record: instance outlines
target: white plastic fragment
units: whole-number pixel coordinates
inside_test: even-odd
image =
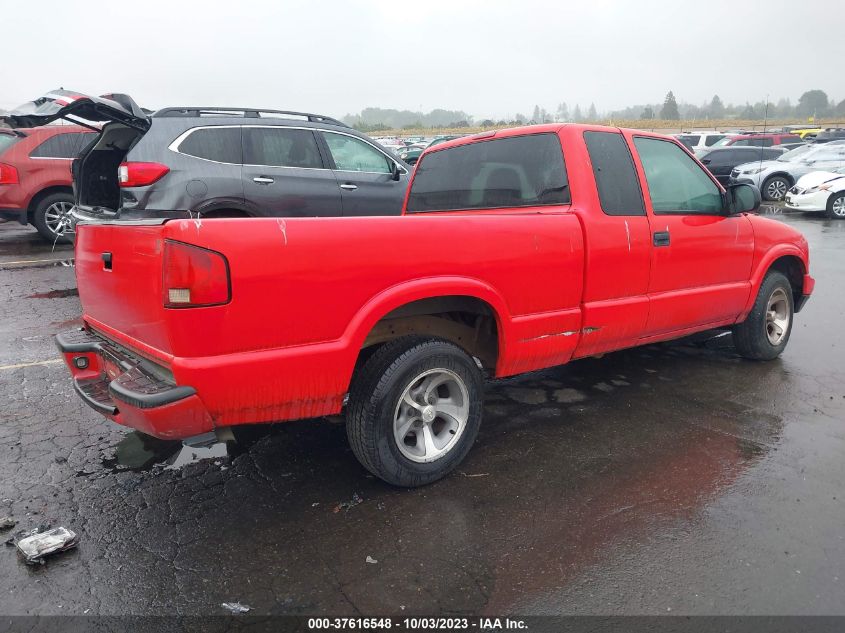
[[[74,547],[78,544],[79,539],[76,533],[64,527],[59,527],[42,531],[35,530],[18,535],[14,540],[15,546],[28,564],[42,563],[45,556],[65,551]]]
[[[220,605],[229,611],[234,614],[241,614],[246,613],[250,611],[251,607],[243,604],[239,602],[225,602]]]

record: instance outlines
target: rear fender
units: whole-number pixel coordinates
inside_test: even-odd
[[[498,335],[499,365],[508,352],[507,341],[511,339],[512,324],[510,314],[504,299],[494,288],[476,279],[459,277],[438,277],[417,279],[394,286],[383,291],[374,297],[361,308],[347,327],[342,338],[347,348],[355,352],[347,369],[350,376],[358,353],[375,324],[392,311],[405,305],[420,300],[448,296],[464,296],[479,299],[490,306],[496,321]]]

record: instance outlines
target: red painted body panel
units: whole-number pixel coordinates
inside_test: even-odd
[[[0,209],[19,210],[25,216],[34,198],[47,189],[60,188],[70,190],[72,186],[71,159],[49,158],[34,158],[29,155],[47,140],[57,135],[72,133],[89,132],[86,128],[74,126],[51,126],[21,130],[24,136],[0,154],[0,162],[13,166],[18,172],[19,184],[9,185],[0,185]]]
[[[496,136],[549,132],[560,134],[573,201],[567,206],[431,213],[392,217],[176,220],[159,225],[105,225],[77,227],[77,274],[85,322],[101,334],[172,370],[176,384],[194,387],[198,395],[185,400],[181,410],[122,409],[116,421],[162,436],[177,437],[214,426],[310,417],[340,412],[361,346],[374,325],[390,311],[422,298],[465,295],[485,302],[497,318],[499,353],[494,375],[504,376],[559,364],[581,357],[733,323],[744,317],[768,267],[781,255],[795,255],[807,273],[807,242],[790,227],[751,216],[654,215],[632,138],[634,131],[620,130],[629,143],[644,192],[646,216],[609,216],[602,212],[582,133],[593,126],[554,125],[496,132]],[[162,250],[165,239],[183,242],[221,253],[227,259],[231,277],[231,301],[223,306],[170,309],[162,307]],[[651,234],[668,226],[672,238],[670,247],[654,248]],[[432,152],[480,140],[466,137],[437,146]],[[112,253],[112,271],[104,270],[101,253]],[[804,281],[805,294],[812,290],[812,277]]]

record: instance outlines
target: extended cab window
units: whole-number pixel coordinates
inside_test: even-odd
[[[183,154],[217,162],[237,164],[241,163],[241,129],[237,127],[217,127],[215,128],[201,128],[193,130],[179,145],[178,151]]]
[[[381,173],[392,173],[392,163],[387,157],[372,146],[361,140],[351,136],[340,134],[325,132],[324,137],[327,143],[337,170],[344,171],[370,172]]]
[[[76,157],[87,144],[97,134],[93,132],[88,133],[75,133],[59,134],[48,139],[43,142],[30,153],[30,158],[46,158],[71,159]]]
[[[642,137],[635,137],[634,143],[644,169],[654,214],[720,214],[722,209],[722,199],[720,190],[713,181],[694,160],[675,143],[658,139]]]
[[[609,132],[587,132],[583,134],[592,165],[602,209],[607,215],[646,215],[639,182],[628,146],[621,134]]]
[[[558,135],[545,133],[481,141],[430,153],[418,164],[408,202],[407,211],[412,212],[443,211],[568,204],[570,200],[567,175]]]

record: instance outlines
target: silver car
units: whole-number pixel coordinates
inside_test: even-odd
[[[730,176],[730,183],[751,183],[759,188],[764,199],[770,201],[780,201],[800,177],[813,171],[830,170],[845,165],[845,141],[834,141],[820,145],[807,145],[799,147],[784,154],[775,160],[754,162],[742,164],[733,169]]]

